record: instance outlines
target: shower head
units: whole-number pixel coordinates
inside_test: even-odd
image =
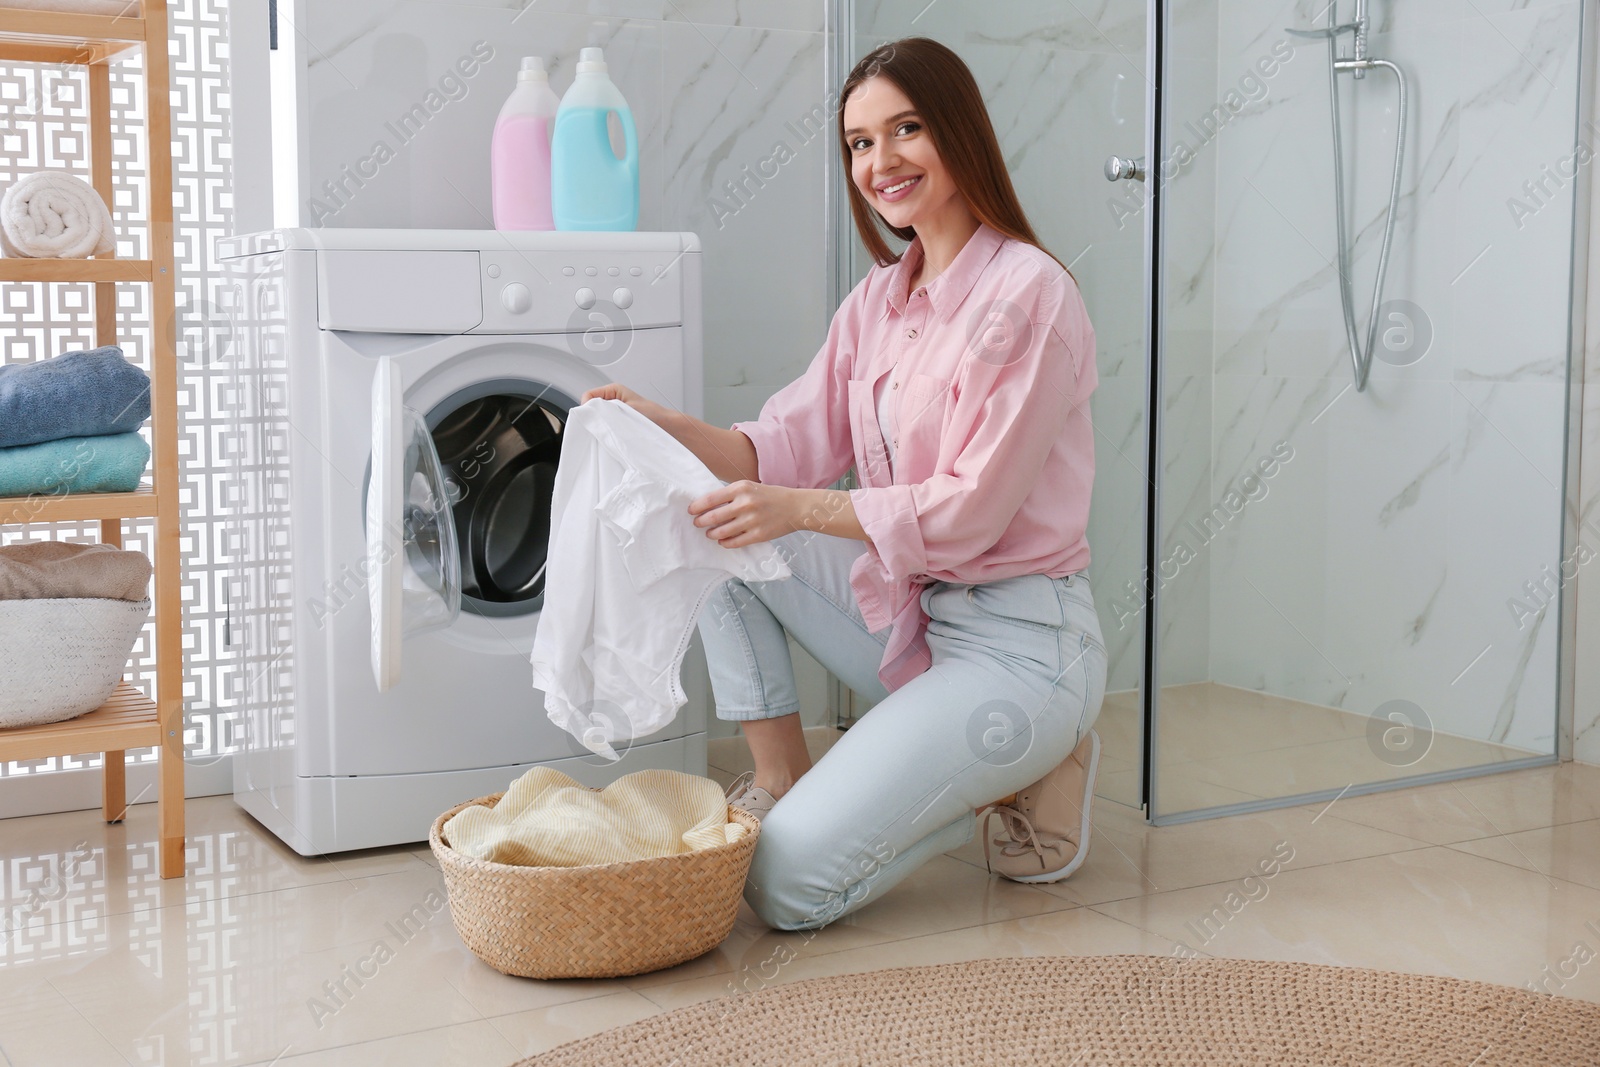
[[[1354,18],[1348,23],[1336,24],[1338,3],[1330,4],[1326,10],[1329,12],[1330,26],[1322,28],[1307,30],[1292,28],[1284,28],[1289,35],[1307,38],[1330,38],[1346,32],[1356,33],[1359,42],[1364,46],[1364,40],[1368,29],[1367,6],[1366,0],[1356,0],[1356,10]]]
[[[1341,69],[1349,71],[1359,80],[1373,64],[1367,57],[1367,40],[1369,29],[1367,13],[1367,0],[1356,0],[1355,18],[1349,23],[1337,24],[1337,3],[1330,4],[1328,9],[1330,23],[1328,27],[1307,30],[1287,27],[1284,32],[1296,37],[1328,40],[1331,48],[1336,48],[1337,37],[1344,32],[1353,32],[1353,54],[1341,60]]]

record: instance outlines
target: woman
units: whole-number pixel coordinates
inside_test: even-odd
[[[980,815],[999,813],[1005,826],[992,867],[1017,881],[1056,881],[1078,868],[1086,853],[1098,738],[1090,731],[1105,692],[1106,653],[1085,571],[1093,453],[1088,397],[1097,383],[1093,332],[1071,273],[1037,244],[1014,193],[979,90],[960,57],[931,39],[910,38],[880,47],[861,60],[844,84],[838,130],[858,232],[877,263],[835,313],[825,344],[804,374],[767,400],[759,419],[720,429],[610,383],[583,396],[623,400],[662,426],[729,484],[690,503],[694,523],[725,548],[775,540],[791,568],[791,579],[721,585],[699,619],[719,718],[741,721],[756,767],[730,789],[730,800],[763,820],[744,897],[770,927],[793,930],[823,926],[895,884],[927,860],[970,841]],[[812,767],[803,739],[785,632],[874,706]],[[880,222],[911,246],[896,259],[876,228]],[[829,490],[854,461],[861,488]]]

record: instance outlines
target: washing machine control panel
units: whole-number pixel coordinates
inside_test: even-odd
[[[582,332],[587,330],[680,325],[685,296],[681,254],[660,252],[587,253],[510,250],[480,253],[484,300],[483,321],[472,333]]]

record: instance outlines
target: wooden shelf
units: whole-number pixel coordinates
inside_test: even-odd
[[[0,500],[0,525],[99,520],[102,542],[121,546],[123,519],[156,518],[150,553],[154,569],[155,703],[123,681],[103,707],[65,723],[0,731],[0,761],[100,752],[104,753],[102,814],[107,822],[121,821],[126,811],[124,750],[154,745],[158,748],[159,871],[163,879],[185,874],[181,537],[178,512],[178,367],[176,357],[176,274],[172,160],[170,41],[167,0],[142,0],[133,16],[68,13],[9,8],[0,0],[0,62],[68,63],[86,65],[90,182],[108,207],[115,212],[110,58],[140,50],[147,114],[145,141],[148,182],[149,260],[0,258],[0,282],[93,282],[96,345],[118,343],[115,282],[150,283],[152,472],[159,494],[147,487],[131,493],[42,494]]]
[[[142,47],[139,42],[57,42],[35,43],[0,36],[0,61],[54,64],[88,65],[101,64]]]
[[[0,282],[149,282],[153,271],[152,261],[131,259],[34,258],[11,257],[0,257]]]
[[[108,753],[158,745],[161,739],[160,723],[156,704],[124,680],[100,708],[64,722],[0,730],[5,760],[16,761],[101,752]]]
[[[150,487],[144,486],[134,492],[122,493],[87,493],[41,494],[19,497],[0,497],[0,526],[40,523],[106,520],[147,517],[155,517],[158,513],[158,497]]]
[[[84,14],[7,7],[0,1],[0,40],[12,40],[24,43],[37,43],[40,39],[82,45],[143,43],[147,38],[147,24],[143,17]]]

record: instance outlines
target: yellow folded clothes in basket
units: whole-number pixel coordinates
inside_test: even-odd
[[[680,854],[736,841],[748,832],[744,826],[727,818],[727,800],[721,787],[709,778],[666,769],[647,769],[626,774],[599,791],[584,786],[561,771],[542,766],[531,769],[510,785],[495,807],[469,806],[450,818],[442,829],[452,848],[474,858],[512,865],[565,867],[606,864]]]

